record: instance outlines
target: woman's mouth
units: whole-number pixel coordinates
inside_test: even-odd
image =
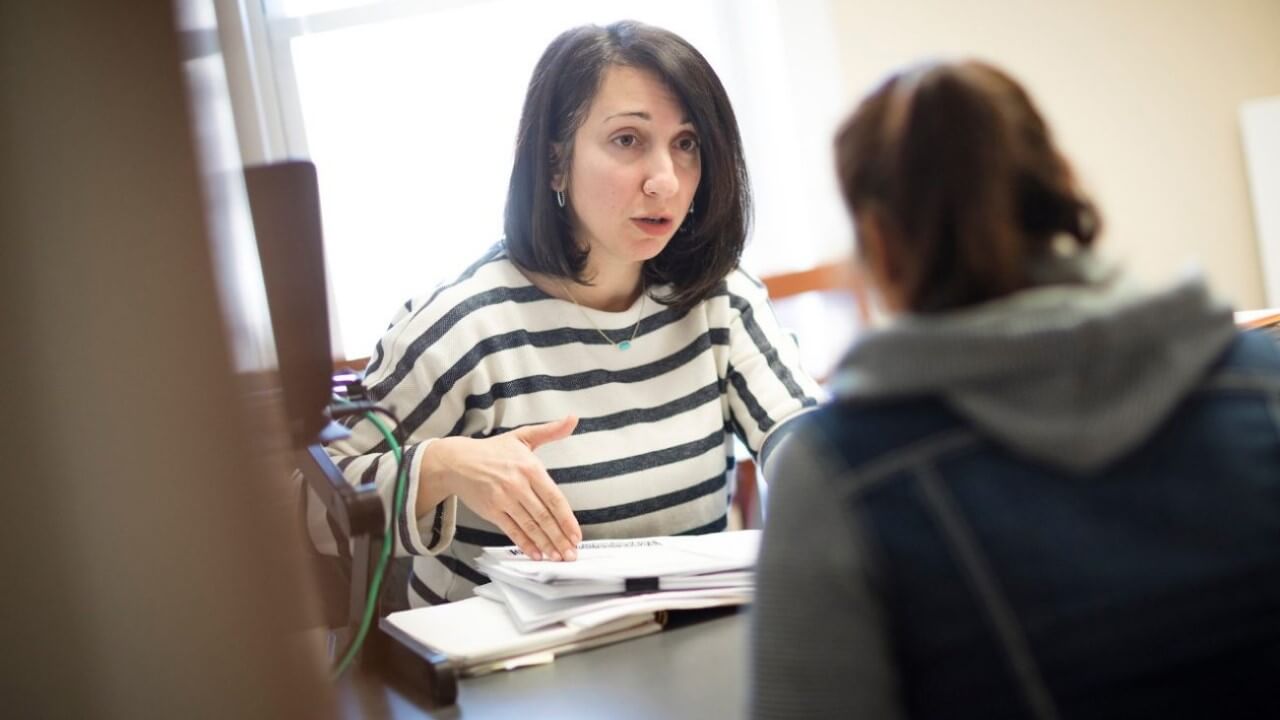
[[[672,221],[669,217],[659,216],[640,216],[631,218],[633,223],[640,229],[647,234],[656,236],[666,234],[671,231]]]

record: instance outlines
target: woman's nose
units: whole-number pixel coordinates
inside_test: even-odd
[[[679,182],[675,174],[673,165],[669,156],[656,159],[651,168],[650,173],[643,183],[643,192],[649,196],[662,199],[670,197],[676,193],[679,187]]]

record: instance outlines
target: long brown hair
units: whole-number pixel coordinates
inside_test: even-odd
[[[898,264],[900,286],[909,311],[922,313],[943,311],[999,297],[1029,286],[1031,261],[1047,253],[1055,237],[1065,232],[1085,248],[1092,244],[1101,224],[1093,203],[1079,190],[1070,167],[1054,145],[1049,129],[1024,89],[1006,73],[979,61],[928,64],[892,75],[867,97],[836,134],[837,171],[844,199],[855,218],[874,213]]]
[[[574,241],[567,211],[553,200],[552,178],[568,169],[573,153],[573,138],[599,88],[604,70],[613,65],[627,66],[654,72],[680,100],[698,133],[702,173],[694,198],[696,214],[690,214],[662,253],[645,263],[644,275],[649,286],[671,283],[673,292],[654,299],[685,310],[709,296],[738,264],[750,225],[751,199],[745,157],[736,119],[725,90],[710,64],[691,44],[672,32],[633,21],[621,21],[604,27],[588,25],[566,30],[548,46],[532,74],[520,123],[505,212],[506,246],[513,261],[523,269],[582,282],[588,252]]]

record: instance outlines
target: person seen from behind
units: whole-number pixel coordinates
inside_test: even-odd
[[[1031,99],[1016,81],[992,65],[970,61],[930,63],[894,74],[865,99],[837,134],[839,182],[856,227],[860,260],[891,321],[859,338],[842,361],[832,383],[834,402],[807,416],[776,452],[753,624],[753,717],[1068,718],[1280,717],[1280,356],[1273,337],[1236,330],[1230,312],[1196,276],[1156,291],[1143,290],[1092,251],[1101,223]]]

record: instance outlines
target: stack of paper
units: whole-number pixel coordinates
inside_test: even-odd
[[[384,630],[405,644],[446,654],[465,676],[550,661],[556,655],[659,631],[667,611],[745,604],[751,601],[754,585],[754,566],[760,539],[760,531],[741,531],[689,537],[663,537],[583,542],[579,548],[576,562],[532,561],[515,547],[486,549],[477,563],[493,582],[476,588],[477,597],[449,604],[391,614],[380,623]]]
[[[749,603],[754,585],[753,568],[759,544],[760,531],[741,531],[689,537],[664,537],[583,542],[579,547],[577,561],[557,563],[531,560],[515,547],[486,549],[477,563],[493,582],[478,593],[504,603],[517,627],[527,632],[572,619],[581,625],[599,624],[628,614],[651,613],[657,610],[686,609]]]

